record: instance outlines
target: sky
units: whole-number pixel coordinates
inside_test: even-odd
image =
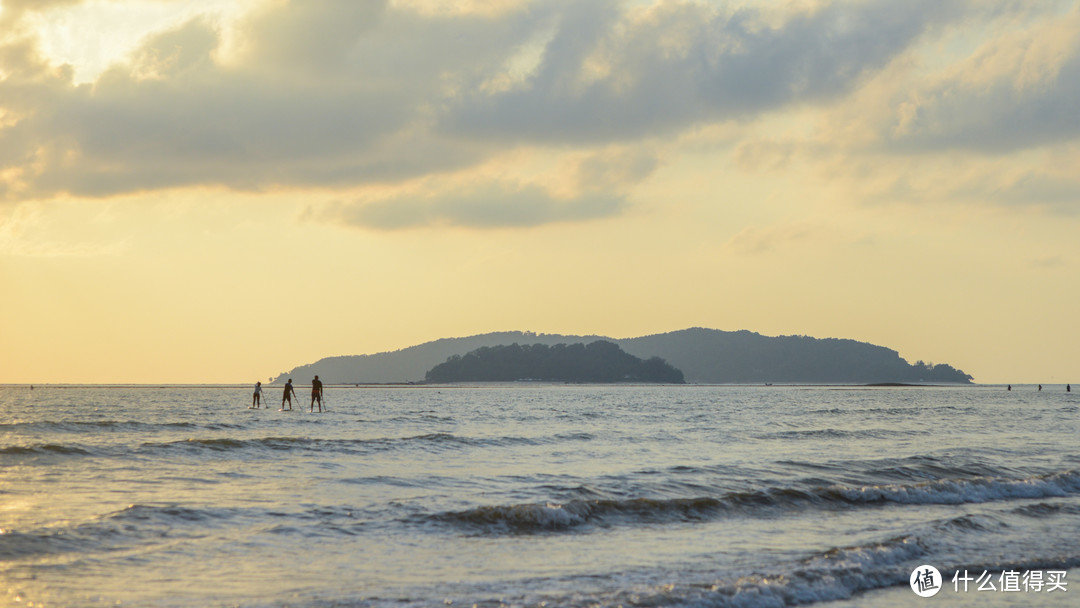
[[[324,357],[385,352],[440,338],[509,330],[632,337],[694,327],[853,339],[888,346],[907,359],[954,365],[983,383],[1080,382],[1080,2],[1045,0],[770,0],[0,0],[0,383],[252,383]]]

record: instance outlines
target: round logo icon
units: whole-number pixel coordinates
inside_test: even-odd
[[[926,598],[936,595],[941,589],[943,582],[940,572],[934,567],[930,565],[923,565],[916,568],[911,574],[909,581],[911,588],[918,596]]]

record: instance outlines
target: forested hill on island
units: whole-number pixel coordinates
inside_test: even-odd
[[[661,358],[683,373],[687,383],[810,383],[814,384],[847,383],[971,383],[973,377],[946,364],[908,363],[895,350],[854,340],[800,336],[769,337],[745,330],[731,332],[699,327],[643,337],[618,339],[601,336],[577,336],[515,332],[499,332],[460,338],[441,339],[396,351],[377,354],[325,358],[283,373],[271,382],[281,385],[288,377],[304,383],[317,374],[327,383],[394,383],[423,382],[428,371],[455,355],[462,356],[479,348],[523,344],[543,344],[548,345],[586,343],[603,340],[616,344],[627,353],[642,359]]]
[[[683,384],[684,374],[656,356],[645,361],[627,353],[609,341],[597,340],[587,345],[582,343],[549,346],[544,344],[522,345],[516,344],[480,348],[463,356],[455,355],[427,372],[426,381],[436,383],[461,382],[502,382],[526,380],[583,383],[608,383],[631,382]]]

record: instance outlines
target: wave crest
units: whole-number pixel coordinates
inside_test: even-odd
[[[510,533],[523,534],[566,530],[587,525],[603,527],[624,524],[706,521],[730,516],[759,517],[779,516],[787,512],[812,509],[827,510],[867,508],[888,504],[915,505],[978,503],[1004,500],[1059,497],[1080,493],[1080,471],[1069,471],[1023,479],[982,478],[857,487],[823,486],[810,488],[780,487],[754,491],[724,493],[713,496],[667,499],[639,498],[619,500],[603,499],[482,506],[466,510],[437,513],[424,519],[487,533]]]

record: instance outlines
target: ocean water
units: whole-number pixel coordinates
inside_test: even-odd
[[[891,387],[575,386],[524,384],[457,387],[327,387],[328,412],[249,410],[250,387],[0,387],[0,605],[25,606],[676,606],[907,606],[1080,605],[1080,395],[1062,387]],[[942,572],[939,595],[924,601],[909,588],[909,574],[926,563]],[[989,579],[997,591],[954,588],[954,573]],[[1024,588],[1002,590],[1023,576]]]

